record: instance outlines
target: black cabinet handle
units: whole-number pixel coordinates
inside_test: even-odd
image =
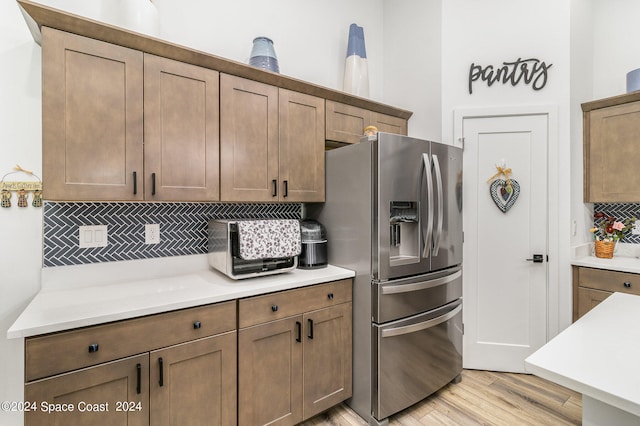
[[[624,282],[624,284],[623,284],[625,288],[629,288],[631,287],[631,283],[629,282]]]
[[[296,342],[301,342],[301,329],[302,325],[300,321],[296,321],[297,333]]]
[[[163,359],[161,356],[158,360],[159,364],[159,386],[162,387],[163,387],[164,383],[163,370]]]
[[[137,394],[141,394],[141,365],[139,362],[136,366],[137,372],[137,384],[136,388]]]
[[[284,180],[283,182],[284,186],[284,192],[283,196],[286,197],[288,196],[288,180]]]
[[[271,307],[272,311],[273,312],[277,312],[278,310],[278,305],[274,305]]]
[[[152,195],[153,197],[156,193],[156,173],[152,173]]]
[[[99,348],[99,344],[98,343],[94,343],[89,345],[88,350],[89,353],[94,353],[98,352]]]
[[[272,182],[273,187],[272,196],[275,197],[277,196],[277,180],[275,179],[273,179]]]
[[[196,329],[200,329],[202,325],[200,321],[195,321],[193,325],[193,328]]]
[[[309,331],[308,337],[309,339],[313,339],[314,332],[313,331],[313,321],[312,319],[308,319]]]
[[[136,195],[137,193],[137,173],[135,170],[133,173],[133,194]]]
[[[329,293],[328,295],[328,299],[331,300],[335,299],[334,298],[334,294],[333,293]]]

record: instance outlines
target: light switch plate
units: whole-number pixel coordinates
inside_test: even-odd
[[[79,228],[79,248],[85,248],[106,247],[108,244],[108,225],[91,225],[85,226],[81,225]]]
[[[636,235],[640,235],[640,220],[637,220],[635,223],[634,227],[632,229],[632,234]]]
[[[156,244],[160,243],[160,231],[159,224],[145,224],[145,244]]]

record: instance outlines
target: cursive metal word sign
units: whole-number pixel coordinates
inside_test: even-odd
[[[534,90],[541,90],[546,85],[548,75],[547,71],[554,64],[548,64],[535,58],[523,59],[519,57],[516,61],[508,62],[503,62],[502,66],[496,67],[489,65],[485,67],[472,63],[469,70],[469,79],[468,86],[469,94],[473,94],[473,83],[478,80],[486,81],[489,87],[498,82],[515,86],[522,81],[526,84],[530,84]]]

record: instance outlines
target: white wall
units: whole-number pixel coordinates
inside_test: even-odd
[[[15,2],[3,1],[0,5],[0,61],[3,65],[0,70],[0,175],[5,176],[17,164],[41,176],[41,103],[40,48],[34,43]],[[39,276],[42,259],[42,208],[17,208],[15,195],[12,208],[0,208],[0,302],[0,401],[23,401],[23,342],[19,340],[7,340],[4,333],[39,289]],[[22,424],[22,413],[8,413],[0,411],[0,425]],[[8,175],[6,181],[30,181],[32,177],[22,174]]]
[[[591,241],[591,234],[586,231],[593,225],[593,204],[584,204],[583,199],[583,118],[581,103],[595,99],[593,94],[594,78],[594,22],[595,18],[593,0],[571,0],[571,7],[571,138],[571,245],[574,246]]]
[[[441,0],[384,0],[384,71],[383,90],[385,102],[412,111],[413,115],[409,122],[409,135],[429,140],[442,141],[441,125],[442,121],[441,66],[441,54],[442,46],[441,33],[442,23]]]
[[[550,139],[558,141],[556,146],[549,146],[550,167],[558,170],[558,181],[567,183],[566,187],[561,190],[551,181],[549,191],[552,206],[559,212],[559,218],[550,218],[551,235],[549,252],[556,269],[550,269],[550,308],[554,308],[549,314],[549,331],[552,336],[571,322],[571,280],[569,260],[570,200],[570,171],[568,167],[557,167],[570,162],[570,100],[569,96],[570,78],[570,13],[569,0],[542,0],[538,2],[494,0],[447,0],[442,2],[442,133],[444,142],[453,143],[453,112],[457,109],[487,107],[517,107],[539,105],[555,105],[558,112],[558,134]],[[552,66],[548,71],[547,86],[536,92],[530,86],[522,83],[515,86],[496,83],[490,87],[482,81],[476,81],[473,85],[473,93],[469,94],[468,81],[471,64],[500,66],[503,61],[512,61],[518,58],[536,58]]]
[[[609,0],[605,1],[589,0],[592,4],[594,17],[593,36],[594,67],[593,74],[593,99],[598,99],[626,93],[626,73],[640,67],[640,27],[637,21],[640,11],[640,3],[636,0]]]

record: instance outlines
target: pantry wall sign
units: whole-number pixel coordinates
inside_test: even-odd
[[[531,85],[532,89],[537,91],[544,88],[548,79],[548,70],[554,64],[550,64],[535,58],[530,58],[526,59],[518,58],[517,60],[509,62],[504,62],[499,66],[488,65],[484,66],[476,63],[471,63],[469,70],[469,75],[468,88],[469,94],[473,94],[473,86],[475,82],[481,81],[486,82],[487,86],[491,86],[495,83],[510,84],[514,86],[521,84]]]

